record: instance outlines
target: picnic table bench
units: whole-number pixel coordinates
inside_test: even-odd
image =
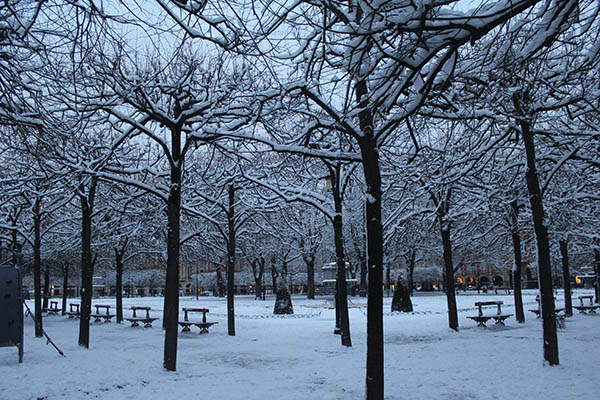
[[[67,311],[66,314],[67,314],[69,319],[76,318],[78,318],[80,315],[80,304],[78,303],[69,303],[70,311]],[[75,307],[75,311],[74,309]]]
[[[501,307],[504,301],[480,301],[473,304],[478,307],[478,316],[467,316],[467,318],[471,319],[477,322],[477,326],[486,327],[485,323],[491,319],[494,319],[496,325],[504,325],[504,320],[508,318],[514,314],[502,314]],[[497,306],[497,314],[492,314],[484,315],[482,308],[485,306]]]
[[[139,326],[139,323],[142,322],[144,323],[144,327],[152,327],[152,322],[160,318],[154,317],[150,317],[149,313],[152,307],[144,306],[133,306],[129,308],[133,311],[132,318],[126,318],[124,319],[130,322],[132,327]],[[135,312],[139,310],[146,310],[146,317],[138,317]]]
[[[59,314],[62,310],[58,308],[58,301],[50,301],[50,305],[46,310],[48,314],[52,314],[55,315]]]
[[[583,296],[578,296],[580,302],[580,306],[574,306],[579,312],[584,314],[588,312],[591,313],[596,313],[596,309],[600,308],[600,304],[596,305],[593,304],[593,295],[587,295]],[[589,305],[585,305],[584,302],[585,298],[589,300]]]
[[[110,314],[110,310],[111,306],[107,305],[98,304],[93,306],[97,309],[95,314],[89,314],[91,315],[89,316],[94,318],[94,322],[100,322],[103,318],[105,323],[110,323],[112,318],[114,317],[114,314]],[[105,309],[105,313],[101,315],[100,310],[100,308]]]
[[[209,311],[209,309],[203,308],[183,308],[184,316],[184,321],[179,321],[178,324],[183,327],[182,332],[187,332],[191,331],[191,325],[197,326],[200,330],[200,334],[208,333],[208,329],[213,325],[219,322],[206,322],[206,315]],[[203,316],[202,318],[202,322],[189,321],[188,317],[188,313],[192,312],[202,312]]]

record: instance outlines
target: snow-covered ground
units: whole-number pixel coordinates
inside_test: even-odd
[[[358,399],[364,397],[366,342],[366,300],[358,297],[351,298],[350,318],[353,348],[341,347],[339,336],[333,335],[334,311],[325,298],[309,301],[302,297],[294,297],[295,316],[281,317],[272,315],[274,298],[263,301],[241,296],[236,298],[236,337],[227,336],[226,303],[224,299],[211,297],[181,298],[180,307],[209,307],[208,321],[219,321],[208,334],[198,335],[198,329],[179,335],[177,372],[167,372],[162,367],[164,337],[160,319],[153,328],[131,327],[127,324],[93,323],[89,350],[78,346],[78,321],[61,316],[47,316],[44,321],[45,330],[68,357],[63,358],[43,339],[33,338],[33,321],[28,317],[25,326],[25,356],[23,364],[18,364],[17,348],[0,348],[0,400],[39,399]],[[460,330],[456,333],[447,328],[446,299],[440,294],[417,294],[413,299],[416,313],[411,314],[389,313],[390,298],[385,299],[384,321],[385,337],[385,390],[387,399],[560,399],[597,400],[600,396],[600,315],[574,315],[559,332],[560,367],[543,366],[541,321],[526,310],[527,323],[518,325],[512,316],[503,327],[478,328],[465,316],[477,314],[473,304],[477,300],[504,300],[503,311],[514,313],[512,296],[469,292],[458,296]],[[162,298],[125,298],[125,307],[133,305],[149,305],[153,316],[161,317]],[[524,297],[526,309],[535,307],[535,293],[527,291]],[[96,303],[112,303],[115,299],[97,299]],[[591,291],[577,291],[573,297],[586,293]],[[563,304],[560,294],[556,304]]]

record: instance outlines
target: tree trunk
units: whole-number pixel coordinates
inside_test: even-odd
[[[391,311],[409,312],[413,312],[413,307],[409,292],[402,283],[401,277],[398,277],[394,290],[391,306]]]
[[[230,184],[228,188],[228,199],[229,203],[227,215],[228,222],[227,259],[227,299],[228,335],[235,336],[235,323],[234,300],[234,277],[236,240],[235,223],[235,188],[233,184]]]
[[[458,314],[456,302],[456,297],[454,283],[454,276],[452,256],[452,247],[450,229],[450,222],[444,220],[445,215],[440,218],[441,234],[443,247],[444,269],[444,286],[447,299],[448,311],[449,327],[454,330],[458,331]]]
[[[44,270],[44,277],[43,294],[43,298],[42,309],[45,313],[47,311],[49,303],[49,299],[51,295],[50,290],[50,269],[48,265]]]
[[[179,269],[180,247],[180,234],[181,176],[183,161],[181,154],[181,132],[177,129],[171,129],[171,147],[173,163],[170,173],[170,189],[167,204],[168,231],[167,238],[167,266],[164,305],[164,325],[165,330],[164,351],[164,368],[169,371],[176,371],[177,352],[179,305]]]
[[[559,244],[561,255],[562,264],[563,280],[563,284],[565,307],[565,312],[566,316],[572,316],[573,313],[572,308],[572,298],[571,293],[570,274],[569,270],[568,249],[568,240],[560,240]]]
[[[116,292],[116,322],[120,324],[123,320],[123,300],[122,296],[123,290],[122,280],[123,274],[123,252],[119,249],[115,249],[116,276],[115,288]]]
[[[310,254],[310,255],[304,258],[305,263],[307,268],[307,299],[315,300],[315,259],[314,254]]]
[[[217,296],[219,297],[223,297],[224,295],[223,279],[222,276],[221,266],[216,267],[216,276],[217,292]]]
[[[511,202],[511,233],[514,255],[514,267],[512,271],[513,288],[513,292],[515,304],[515,313],[517,322],[524,323],[525,319],[523,305],[521,284],[522,270],[521,240],[518,222],[518,204],[516,199]]]
[[[523,119],[519,121],[526,154],[527,167],[526,178],[536,239],[538,259],[538,277],[540,289],[541,309],[543,328],[543,336],[544,358],[550,365],[559,365],[558,343],[556,330],[555,307],[552,278],[550,251],[548,233],[545,220],[542,197],[536,165],[535,147],[532,133],[530,129],[530,124],[527,120]]]
[[[367,284],[368,272],[366,256],[362,252],[359,258],[360,266],[360,277],[359,292],[359,296],[364,297],[366,297],[368,293],[367,287],[369,286]]]
[[[40,200],[36,199],[33,206],[34,228],[34,244],[33,248],[34,258],[34,309],[35,331],[35,337],[43,337],[42,316],[42,304],[41,281],[41,227],[40,204]]]
[[[275,260],[273,257],[271,264],[271,270],[272,286],[272,290],[274,294],[277,293],[277,280],[278,274],[277,270],[275,266]]]
[[[78,344],[89,349],[90,329],[90,320],[92,296],[93,292],[92,277],[93,271],[91,246],[92,236],[92,227],[93,205],[97,179],[93,177],[88,196],[84,196],[85,190],[83,183],[79,186],[82,215],[82,238],[81,281],[80,322]]]
[[[17,238],[16,221],[12,220],[12,225],[14,229],[13,229],[11,233],[12,239],[11,243],[12,253],[12,264],[16,267],[18,263],[19,255],[21,249],[21,245],[18,242]]]
[[[274,307],[274,314],[293,314],[293,308],[290,291],[287,283],[287,279],[285,273],[282,273],[281,277],[281,281],[279,285],[276,294],[276,299]]]
[[[334,328],[333,333],[337,335],[341,335],[342,331],[341,328],[340,305],[340,300],[338,284],[337,277],[337,265],[336,267],[336,282],[334,298],[335,316],[335,324]]]
[[[383,269],[383,231],[381,217],[381,174],[379,160],[379,155],[375,138],[373,138],[373,123],[371,114],[364,106],[358,106],[364,110],[359,113],[361,130],[366,135],[365,139],[359,142],[362,155],[362,161],[366,187],[366,200],[365,204],[366,216],[367,240],[368,289],[367,306],[367,355],[366,378],[366,400],[382,400],[384,396],[384,368],[383,305],[382,281]],[[360,99],[367,94],[366,82],[362,81],[357,84],[357,95]]]
[[[596,303],[600,303],[600,249],[596,248],[594,251],[595,261],[594,265],[595,277],[595,301]]]
[[[255,300],[257,299],[261,299],[262,289],[263,291],[262,284],[262,276],[256,276],[254,277],[255,285]]]
[[[347,296],[346,268],[344,248],[343,237],[342,199],[340,189],[340,168],[337,164],[335,176],[333,176],[335,183],[333,186],[333,190],[335,213],[333,220],[334,236],[334,240],[336,255],[337,270],[336,283],[336,307],[339,312],[339,325],[341,336],[341,343],[343,346],[350,347],[352,346],[351,340]]]
[[[385,285],[385,289],[389,291],[391,288],[391,273],[389,264],[388,263],[386,270],[386,276]]]
[[[253,275],[255,283],[255,299],[260,299],[263,292],[263,288],[262,281],[263,278],[265,261],[263,257],[260,257],[255,259],[251,262],[251,266],[253,271]]]
[[[69,264],[64,262],[63,267],[63,285],[62,300],[61,311],[61,315],[66,315],[67,301],[68,279],[69,269]]]
[[[365,79],[359,72],[355,85],[355,92],[361,135],[357,140],[361,151],[364,180],[366,186],[365,203],[366,230],[368,283],[367,318],[367,347],[366,386],[365,399],[370,400],[384,400],[384,347],[383,324],[383,294],[382,290],[383,266],[383,242],[381,176],[381,172],[377,140],[375,136],[373,115],[369,103],[369,90]],[[362,9],[359,5],[356,10],[356,24],[360,25],[362,17]]]
[[[411,296],[412,296],[414,289],[414,273],[416,254],[416,250],[412,249],[410,252],[409,259],[408,271],[407,284],[407,289],[410,297]]]

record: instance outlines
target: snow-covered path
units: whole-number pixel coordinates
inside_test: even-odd
[[[209,321],[218,321],[209,334],[199,335],[196,327],[192,332],[179,335],[177,372],[166,372],[162,367],[164,336],[158,320],[152,328],[131,328],[129,324],[95,323],[91,330],[90,350],[77,346],[78,322],[58,315],[45,318],[45,329],[67,356],[62,359],[44,340],[33,338],[33,322],[28,318],[25,328],[25,361],[18,365],[16,348],[0,348],[0,400],[38,399],[198,399],[358,399],[364,397],[366,325],[364,298],[354,298],[350,313],[353,348],[345,348],[340,345],[338,336],[333,335],[334,312],[325,298],[309,301],[301,297],[294,298],[295,317],[276,317],[272,315],[273,298],[263,302],[242,296],[236,298],[236,337],[227,336],[225,299],[204,297],[199,299],[181,298],[179,306],[200,306],[210,308]],[[484,299],[504,300],[504,311],[514,313],[511,295],[459,294],[458,302],[461,330],[455,333],[447,328],[445,297],[440,294],[413,297],[416,314],[384,313],[386,399],[560,399],[597,400],[600,395],[600,381],[597,370],[600,358],[600,315],[577,315],[567,320],[567,328],[559,331],[560,367],[543,367],[541,322],[528,312],[526,324],[518,325],[513,317],[506,321],[506,327],[477,328],[466,316],[475,314],[473,302]],[[125,298],[125,305],[151,305],[153,316],[162,316],[162,298]],[[535,307],[534,293],[525,294],[526,309]],[[115,299],[100,299],[97,303],[112,303]],[[389,310],[389,299],[385,299],[385,308]]]

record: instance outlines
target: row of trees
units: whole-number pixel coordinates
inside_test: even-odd
[[[228,334],[235,335],[233,270],[240,251],[249,259],[259,282],[266,262],[280,263],[280,281],[285,282],[289,263],[301,256],[311,276],[323,237],[330,236],[338,269],[337,321],[343,345],[351,346],[345,282],[346,258],[355,259],[368,300],[366,398],[383,398],[383,360],[382,287],[384,263],[407,262],[411,271],[420,257],[431,257],[432,242],[441,247],[450,329],[459,329],[453,283],[458,259],[502,263],[512,245],[515,287],[519,287],[523,265],[522,240],[535,242],[544,331],[544,358],[552,365],[559,364],[551,270],[551,240],[559,242],[565,274],[568,278],[569,248],[595,254],[596,272],[600,267],[600,238],[598,234],[598,58],[598,5],[592,0],[486,0],[469,10],[462,1],[310,2],[233,1],[229,2],[157,1],[154,7],[141,7],[124,0],[105,9],[93,1],[8,2],[0,6],[0,119],[2,135],[2,235],[13,255],[31,249],[36,298],[36,331],[41,329],[41,253],[80,253],[82,304],[79,344],[88,347],[93,269],[102,253],[114,252],[118,297],[124,263],[134,255],[166,260],[164,368],[176,370],[179,266],[188,248],[213,252],[227,268]],[[270,261],[261,244],[278,243],[275,261]],[[519,289],[514,292],[517,318],[524,321]],[[77,239],[68,234],[76,224],[80,232]]]

